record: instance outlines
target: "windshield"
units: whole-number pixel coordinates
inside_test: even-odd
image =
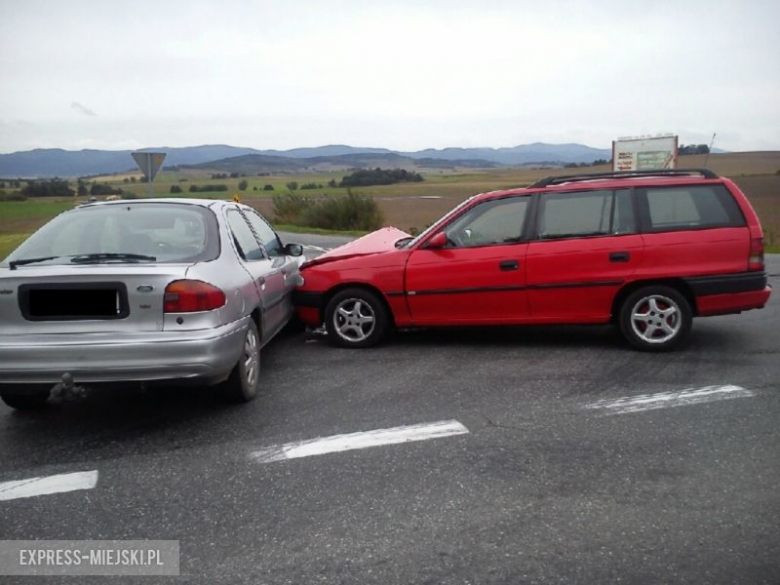
[[[407,249],[414,246],[428,235],[428,234],[437,229],[449,219],[455,215],[472,201],[477,195],[470,196],[432,224],[416,237],[403,244],[402,248]]]
[[[35,233],[4,260],[3,265],[56,264],[72,263],[75,259],[85,263],[120,263],[139,262],[176,263],[211,260],[217,257],[219,252],[216,218],[211,211],[197,205],[154,203],[144,202],[121,205],[101,205],[77,208],[56,217]]]

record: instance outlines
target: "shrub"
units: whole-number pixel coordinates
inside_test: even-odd
[[[22,194],[18,192],[11,193],[7,193],[4,191],[0,190],[0,201],[24,201],[28,199]]]
[[[242,191],[243,191],[247,190],[248,186],[248,184],[247,180],[243,179],[238,183],[238,189]]]
[[[390,170],[378,168],[371,170],[372,169],[359,170],[349,175],[344,176],[339,186],[344,187],[350,187],[391,184],[405,182],[419,182],[423,181],[423,177],[418,173],[407,171],[403,169],[394,169]]]
[[[178,185],[172,185],[170,188],[170,192],[171,194],[182,193],[183,191],[183,189]]]
[[[325,197],[319,200],[315,200],[310,197],[292,194],[274,196],[274,215],[277,222],[309,227],[314,227],[333,230],[357,230],[370,231],[380,228],[383,222],[383,217],[381,211],[375,201],[371,198],[348,191],[347,197]]]
[[[42,197],[46,196],[51,197],[56,196],[61,197],[74,195],[75,191],[71,189],[68,182],[58,178],[42,181],[28,181],[26,185],[21,190],[21,194],[28,197]]]
[[[91,186],[89,191],[91,196],[116,195],[120,195],[123,193],[123,189],[114,187],[109,184],[105,183],[93,183]]]
[[[218,184],[204,185],[200,186],[195,184],[191,184],[188,191],[193,193],[200,192],[223,192],[228,191],[227,185],[222,184]]]
[[[289,181],[291,182],[286,183],[286,187],[291,191],[297,190],[299,185],[298,182],[294,181]]]
[[[297,225],[305,225],[304,223],[300,223],[303,219],[306,210],[313,206],[314,202],[309,197],[293,194],[286,194],[282,195],[273,195],[273,210],[276,222]]]
[[[274,190],[274,186],[271,184],[265,184],[263,188],[264,191],[272,191]]]

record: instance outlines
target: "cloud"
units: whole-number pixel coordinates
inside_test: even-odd
[[[73,109],[84,115],[93,117],[98,115],[94,111],[81,104],[77,102],[72,102],[70,106]]]

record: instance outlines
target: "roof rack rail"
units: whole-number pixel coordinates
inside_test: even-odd
[[[540,180],[530,185],[529,188],[539,188],[571,182],[595,180],[600,179],[615,179],[639,177],[652,176],[688,176],[697,174],[707,179],[716,179],[720,177],[711,170],[702,168],[695,169],[664,169],[640,171],[622,171],[603,173],[584,174],[560,176],[551,176]]]

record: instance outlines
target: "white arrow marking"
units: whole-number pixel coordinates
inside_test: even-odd
[[[731,385],[722,385],[697,388],[690,388],[675,392],[667,392],[608,400],[601,400],[584,406],[585,409],[596,409],[605,410],[607,414],[622,414],[663,408],[667,408],[754,396],[754,392],[739,386]]]
[[[80,490],[92,489],[96,486],[98,478],[98,471],[90,471],[31,478],[23,480],[11,481],[0,483],[0,501]]]
[[[469,433],[468,429],[458,421],[450,420],[391,428],[331,436],[306,441],[294,442],[262,449],[250,455],[259,462],[265,463],[365,448],[427,440]]]

